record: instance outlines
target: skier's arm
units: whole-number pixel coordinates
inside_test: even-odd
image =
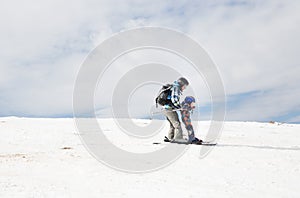
[[[172,89],[171,96],[171,100],[173,104],[175,107],[175,108],[179,108],[177,109],[181,108],[180,103],[180,99],[179,94],[180,96],[180,91],[178,86],[174,86]]]

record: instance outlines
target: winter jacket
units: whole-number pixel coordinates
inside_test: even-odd
[[[172,86],[170,94],[167,99],[172,102],[171,103],[171,104],[164,105],[164,108],[167,109],[179,109],[181,108],[180,101],[180,95],[182,95],[182,93],[180,89],[180,86],[177,81],[175,81]]]

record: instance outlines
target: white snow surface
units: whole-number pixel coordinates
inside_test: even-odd
[[[0,122],[0,197],[56,197],[140,197],[176,197],[180,198],[191,197],[239,197],[248,198],[269,197],[296,198],[300,197],[300,125],[294,124],[288,124],[249,122],[225,122],[222,134],[217,144],[208,156],[203,159],[198,158],[201,146],[196,145],[190,146],[186,153],[171,165],[154,172],[139,174],[132,174],[118,171],[110,168],[97,161],[85,148],[77,132],[73,119],[69,118],[31,118],[1,117]],[[165,129],[160,133],[149,139],[129,138],[126,134],[122,134],[114,124],[113,119],[100,119],[101,126],[106,136],[115,144],[121,148],[133,152],[150,152],[161,148],[165,145],[153,145],[152,142],[162,141],[167,132],[167,122]],[[200,121],[196,136],[204,138],[209,127],[210,121]],[[136,120],[142,124],[146,124],[148,120]]]

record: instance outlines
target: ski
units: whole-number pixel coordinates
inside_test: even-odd
[[[217,145],[217,143],[210,141],[202,141],[202,142],[197,144],[193,143],[189,143],[185,141],[179,142],[171,142],[169,138],[165,136],[164,139],[164,143],[169,143],[183,144],[190,145],[188,144],[197,145],[209,146],[213,146]],[[152,143],[155,144],[163,144],[163,143],[157,142]]]
[[[169,143],[174,144],[178,144],[193,145],[197,145],[202,146],[200,145],[205,146],[216,146],[217,144],[217,143],[205,141],[200,144],[193,144],[185,142],[171,142],[173,143],[169,142],[153,142],[154,145],[165,145]]]

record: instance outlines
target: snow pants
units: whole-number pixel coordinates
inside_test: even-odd
[[[168,138],[171,140],[182,140],[183,138],[183,134],[179,117],[176,111],[166,110],[164,113],[167,119],[170,124],[170,130],[169,128]]]

